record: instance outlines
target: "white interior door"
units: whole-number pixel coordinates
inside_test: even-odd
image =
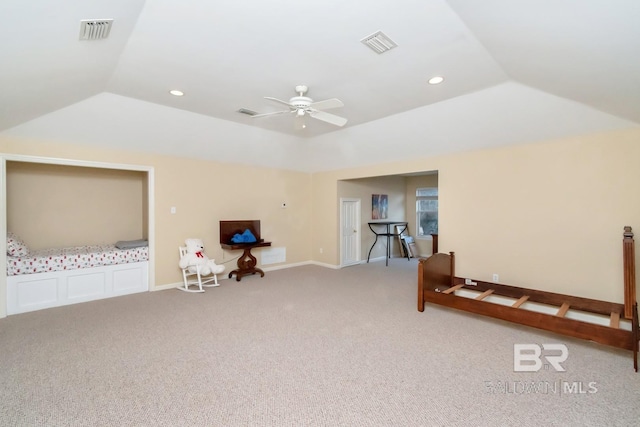
[[[341,213],[340,218],[341,234],[340,238],[341,244],[341,266],[346,266],[360,263],[361,253],[361,240],[360,236],[361,224],[361,199],[340,198],[340,205]]]

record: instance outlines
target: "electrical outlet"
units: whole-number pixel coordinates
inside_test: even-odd
[[[492,281],[496,283],[499,282],[499,275],[496,273],[494,273],[493,276]]]

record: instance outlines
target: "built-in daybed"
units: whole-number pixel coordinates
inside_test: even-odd
[[[463,278],[455,276],[455,255],[452,251],[448,254],[438,253],[428,258],[420,260],[418,266],[418,311],[423,312],[427,302],[512,322],[632,351],[635,371],[638,371],[638,344],[640,336],[635,286],[635,251],[631,227],[625,227],[623,244],[624,266],[624,304],[615,303],[559,294]]]
[[[14,314],[146,291],[149,287],[148,274],[148,264],[149,254],[147,242],[142,240],[122,242],[107,245],[78,246],[30,251],[21,239],[9,232],[7,238],[7,314]]]
[[[152,167],[147,166],[7,154],[0,154],[0,198],[3,202],[0,212],[0,231],[7,234],[6,246],[0,253],[0,265],[4,271],[0,276],[0,317],[13,314],[139,292],[154,289],[154,172]],[[12,229],[23,234],[33,246],[31,251],[13,252],[9,239]],[[144,242],[132,241],[113,243],[122,238],[129,239],[143,236]],[[85,242],[93,246],[74,246]],[[0,239],[0,248],[6,242]],[[107,245],[96,245],[103,241]]]

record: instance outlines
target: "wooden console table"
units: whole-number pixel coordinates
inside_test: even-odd
[[[250,243],[228,244],[221,244],[223,249],[234,250],[243,250],[243,254],[238,259],[237,264],[238,268],[232,271],[228,274],[228,278],[231,278],[235,273],[236,277],[236,281],[240,281],[243,276],[251,274],[260,273],[261,277],[264,277],[264,271],[256,267],[257,260],[251,253],[251,249],[261,247],[271,246],[271,242],[267,242],[261,241],[262,242]]]

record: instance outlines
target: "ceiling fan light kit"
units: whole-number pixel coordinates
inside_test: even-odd
[[[252,118],[257,118],[288,113],[292,113],[299,118],[303,118],[306,114],[311,117],[331,124],[337,126],[345,126],[347,119],[336,115],[324,112],[323,110],[342,107],[344,106],[343,102],[336,98],[315,102],[311,98],[307,97],[308,87],[304,85],[299,85],[295,87],[295,92],[299,95],[290,98],[288,102],[272,97],[265,97],[265,99],[287,106],[289,109],[273,112],[253,115]],[[299,127],[306,128],[306,124]]]

